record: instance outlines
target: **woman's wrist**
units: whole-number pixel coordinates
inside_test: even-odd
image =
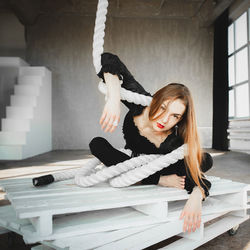
[[[120,103],[120,88],[121,88],[119,79],[117,75],[113,75],[109,73],[105,73],[104,75],[107,87],[107,96],[109,101],[111,101],[116,104]]]
[[[193,190],[190,196],[192,197],[196,197],[195,198],[200,200],[201,202],[203,199],[204,198],[202,193],[199,187],[197,186],[196,185],[193,189]]]

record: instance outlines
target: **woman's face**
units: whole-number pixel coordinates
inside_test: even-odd
[[[170,130],[173,127],[180,121],[185,111],[186,107],[180,99],[176,99],[175,101],[169,103],[168,99],[162,103],[158,111],[155,116],[156,117],[162,114],[157,120],[152,121],[152,124],[154,131],[158,132],[162,132]]]

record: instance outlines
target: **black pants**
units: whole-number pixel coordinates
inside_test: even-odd
[[[96,137],[90,142],[89,146],[92,154],[100,160],[104,165],[109,166],[115,165],[119,163],[127,160],[131,158],[124,153],[116,149],[105,139],[101,137]],[[142,180],[142,184],[158,184],[159,179],[161,175],[168,175],[175,174],[179,176],[187,176],[187,170],[184,163],[184,160],[179,160],[179,161],[146,178]],[[212,166],[213,162],[212,158],[209,153],[204,153],[202,162],[201,166],[201,170],[204,172],[208,171]],[[193,186],[189,179],[187,177],[185,186]]]

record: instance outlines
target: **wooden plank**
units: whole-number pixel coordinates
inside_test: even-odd
[[[149,227],[140,227],[132,228],[101,233],[84,235],[56,240],[52,241],[43,241],[42,243],[56,249],[60,249],[57,247],[69,247],[70,250],[79,250],[94,249],[98,248],[103,249],[141,249],[145,247],[149,246],[163,240],[167,238],[175,235],[182,231],[182,225],[177,229],[173,222],[170,224],[166,223],[162,223]],[[218,217],[224,214],[214,214],[212,215],[203,216],[202,219],[204,223],[217,217]],[[125,248],[124,242],[130,243],[130,245]],[[145,242],[145,245],[139,247],[142,242]]]
[[[107,211],[102,210],[98,211],[87,212],[79,214],[65,216],[61,216],[54,219],[53,226],[53,234],[48,236],[42,236],[38,233],[36,233],[32,225],[29,224],[21,227],[20,234],[24,234],[24,238],[27,243],[32,243],[43,240],[50,240],[62,238],[71,237],[81,234],[87,234],[95,232],[100,232],[114,230],[124,228],[128,228],[135,227],[139,225],[156,224],[163,220],[158,220],[135,211],[131,208],[124,208],[122,209],[114,209]],[[202,214],[207,218],[209,214],[214,213],[209,218],[211,219],[216,217],[219,210],[221,215],[228,211],[233,211],[237,209],[243,209],[239,207],[235,207],[231,204],[224,204],[224,206],[220,205],[223,203],[219,200],[217,200],[217,203],[212,203],[213,207],[213,211],[211,211],[211,198],[206,200],[203,204],[203,209]],[[178,203],[174,202],[170,207],[169,217],[166,219],[171,219],[171,213],[174,212],[175,214],[170,221],[179,221],[179,216],[184,206],[184,203]],[[198,232],[200,238],[202,235],[202,231]],[[216,205],[222,208],[220,209],[222,210],[216,209]],[[189,234],[184,236],[189,237]]]
[[[25,225],[30,224],[29,220],[27,219],[18,219],[16,216],[16,215],[15,211],[11,205],[6,205],[8,206],[4,206],[0,207],[0,225],[4,227],[8,227],[7,226],[16,230],[20,230],[21,227]]]
[[[120,190],[121,191],[135,190],[139,191],[140,190],[156,190],[158,187],[154,185],[140,186],[135,187],[135,186],[128,187],[123,189],[110,187],[110,186],[98,186],[83,188],[85,187],[80,187],[68,182],[67,183],[61,182],[60,183],[60,184],[53,183],[53,184],[47,186],[39,187],[36,188],[32,186],[25,186],[21,188],[19,187],[15,187],[11,189],[6,190],[8,194],[11,199],[23,199],[33,197],[37,199],[40,197],[62,196],[69,195],[76,193],[83,194],[90,194],[104,192],[115,192]],[[61,191],[62,189],[63,193],[59,191]]]
[[[221,234],[229,230],[235,226],[249,219],[249,215],[243,218],[230,215],[226,217],[204,228],[204,238],[201,239],[196,241],[184,238],[176,241],[173,243],[163,248],[160,249],[163,250],[170,250],[189,249],[194,249],[202,245]]]
[[[62,238],[70,237],[82,234],[86,234],[109,231],[114,230],[126,228],[156,224],[162,221],[157,218],[151,217],[137,211],[131,208],[120,208],[118,209],[112,209],[108,211],[96,211],[81,213],[76,214],[68,216],[62,216],[58,218],[53,220],[53,234],[49,235],[42,235],[36,232],[35,231],[32,225],[27,225],[21,228],[21,232],[24,238],[28,243],[32,243],[44,240],[52,240]]]
[[[35,229],[36,233],[40,235],[42,237],[49,235],[51,235],[53,230],[52,215],[47,213],[43,213],[45,214],[42,214],[38,217],[34,218],[30,218],[30,220],[32,224]],[[22,232],[22,229],[25,227],[22,227],[21,230]]]
[[[143,205],[131,206],[135,209],[145,214],[158,218],[163,219],[167,219],[168,217],[168,202],[158,202],[160,203],[155,203]]]
[[[209,199],[206,199],[202,204],[202,214],[205,215],[220,213],[227,213],[225,212],[240,210],[244,208],[242,205],[225,201],[218,199],[216,195],[215,197],[209,197]],[[179,218],[179,217],[186,202],[187,201],[177,201],[169,203],[168,218],[169,220],[173,221]]]
[[[155,225],[147,226],[135,227],[126,229],[116,230],[105,232],[89,234],[60,239],[52,241],[42,241],[43,245],[47,245],[48,246],[53,247],[56,249],[59,247],[63,249],[80,249],[82,250],[93,249],[114,241],[117,241],[131,235],[133,235],[139,232],[147,230],[147,229],[155,227]]]
[[[25,198],[27,199],[18,200],[12,199],[11,201],[16,210],[19,217],[22,218],[26,218],[37,217],[42,212],[49,212],[52,214],[57,214],[88,211],[95,210],[114,208],[131,206],[147,204],[157,203],[166,200],[183,199],[187,199],[189,195],[184,191],[180,194],[179,190],[169,190],[166,188],[161,189],[151,190],[139,190],[131,192],[130,190],[116,190],[111,192],[107,192],[100,190],[100,193],[91,193],[82,195],[76,194],[55,197],[51,196],[44,199],[40,197],[32,199]],[[157,193],[157,196],[154,194]]]
[[[55,214],[75,212],[80,212],[94,210],[114,208],[119,207],[132,206],[165,201],[180,200],[186,199],[190,196],[183,190],[170,190],[167,188],[157,189],[156,190],[152,189],[147,191],[143,190],[130,192],[129,190],[116,190],[111,192],[91,193],[83,195],[70,195],[53,199],[53,196],[42,199],[40,198],[16,200],[15,199],[11,200],[20,218],[37,217],[43,211],[50,211],[51,214]],[[229,185],[224,184],[217,188],[211,188],[210,193],[211,196],[229,193],[237,193],[245,187],[245,184],[237,183],[234,182]],[[156,192],[158,196],[154,196]]]

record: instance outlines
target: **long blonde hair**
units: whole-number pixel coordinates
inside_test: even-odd
[[[153,96],[149,111],[149,119],[154,120],[158,119],[162,114],[161,114],[156,117],[155,116],[163,102],[167,100],[170,103],[177,99],[181,99],[186,108],[181,120],[178,123],[178,132],[187,146],[187,154],[184,158],[186,168],[188,168],[192,178],[197,186],[199,187],[204,197],[204,191],[199,181],[200,179],[205,186],[205,184],[202,180],[203,173],[200,167],[202,160],[202,151],[199,137],[198,133],[193,100],[191,94],[189,90],[185,85],[176,83],[171,83],[157,91]]]

